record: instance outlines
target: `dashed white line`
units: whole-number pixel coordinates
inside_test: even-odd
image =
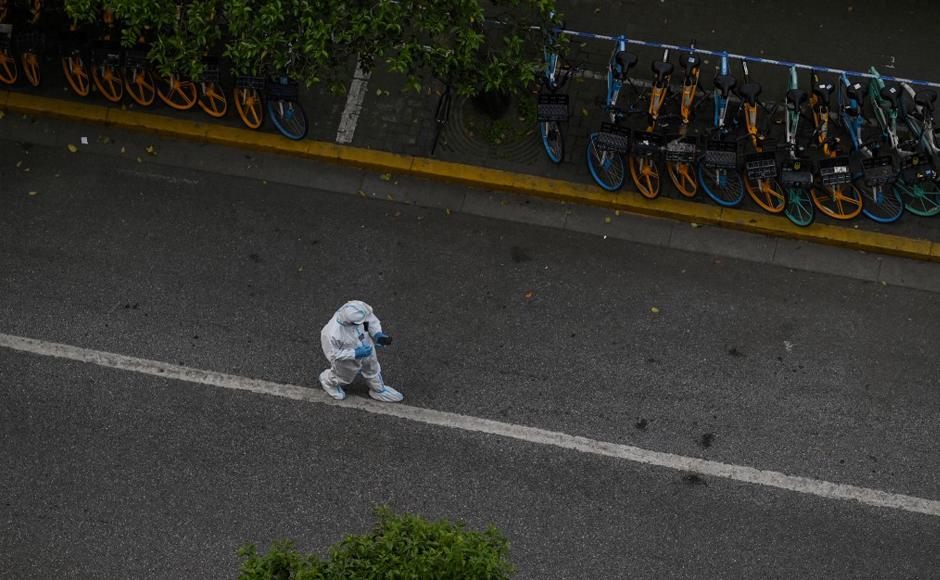
[[[341,118],[336,138],[336,143],[345,144],[352,142],[355,132],[359,116],[362,108],[362,104],[366,94],[366,90],[371,74],[363,71],[358,61],[353,79],[350,85],[345,106]]]
[[[188,382],[336,406],[405,419],[431,425],[501,436],[523,441],[676,470],[685,471],[830,499],[859,502],[866,505],[940,517],[940,501],[893,493],[880,490],[790,475],[778,472],[643,449],[638,447],[601,441],[554,431],[452,413],[397,404],[380,403],[364,398],[350,398],[337,402],[320,390],[198,369],[156,361],[0,333],[0,346],[17,351],[83,362],[101,366]]]

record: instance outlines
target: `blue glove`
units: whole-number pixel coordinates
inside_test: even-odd
[[[373,351],[372,345],[362,345],[355,348],[355,358],[358,359],[365,358],[371,355]]]
[[[379,332],[374,335],[373,339],[377,346],[382,347],[391,345],[392,341],[391,337],[383,332]]]

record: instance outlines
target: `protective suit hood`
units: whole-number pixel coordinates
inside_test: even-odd
[[[336,319],[339,324],[346,326],[361,324],[372,315],[373,311],[370,305],[358,300],[354,300],[346,303],[336,312]]]

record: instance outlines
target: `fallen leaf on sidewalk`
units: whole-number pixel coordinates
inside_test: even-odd
[[[67,148],[71,153],[75,153],[78,151],[78,147],[76,145],[72,144],[68,144],[67,147]]]
[[[127,152],[126,151],[125,147],[122,146],[121,151],[119,151],[123,154]]]
[[[303,270],[303,266],[299,266],[297,270],[298,272],[302,272]]]
[[[620,210],[615,210],[615,212],[614,212],[616,216],[620,216],[621,213]]]
[[[581,111],[581,115],[585,117],[586,117],[590,114],[589,113],[587,109],[588,108],[582,107]]]
[[[611,222],[612,221],[610,216],[605,216],[604,219],[604,223],[606,224],[610,224]]]
[[[523,296],[524,300],[531,300],[534,296],[535,295],[534,291],[530,290],[526,292],[525,292]]]
[[[136,160],[138,163],[142,163],[142,161],[141,157],[137,157]]]
[[[655,314],[661,313],[659,308],[654,306],[655,307],[651,307],[650,311]]]
[[[18,168],[22,165],[22,161],[18,161],[16,164],[17,169]]]
[[[38,194],[38,192],[36,191],[29,191],[28,194],[30,196],[34,196]]]
[[[452,211],[450,208],[446,208],[445,211],[446,215],[451,215]]]
[[[3,119],[5,117],[6,113],[4,111],[0,110],[0,119]]]
[[[693,228],[698,228],[702,225],[695,222],[690,222],[690,226]]]
[[[392,177],[390,173],[384,173],[379,176],[380,180],[385,181],[385,182],[390,181]]]
[[[153,145],[149,145],[145,150],[148,154],[155,156],[157,155],[155,148]]]

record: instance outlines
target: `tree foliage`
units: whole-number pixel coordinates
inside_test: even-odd
[[[335,87],[356,59],[366,71],[381,67],[402,74],[406,88],[421,90],[423,79],[430,77],[449,83],[460,93],[469,95],[484,91],[515,92],[531,84],[540,61],[543,35],[532,27],[544,29],[558,24],[553,0],[66,0],[66,11],[74,23],[93,24],[109,9],[122,26],[122,44],[129,49],[145,39],[150,57],[161,73],[196,77],[203,71],[203,57],[209,53],[220,53],[230,60],[235,74],[257,76],[268,74],[287,75],[308,85],[322,82]],[[498,23],[486,20],[495,14]]]
[[[378,522],[370,534],[350,535],[331,548],[329,559],[325,560],[315,555],[304,556],[287,540],[275,542],[267,553],[259,554],[255,546],[250,544],[238,551],[243,559],[238,580],[269,580],[289,578],[299,580],[335,580],[351,578],[412,578],[502,580],[511,576],[515,570],[508,560],[508,542],[499,531],[491,527],[483,532],[469,531],[463,524],[440,520],[432,523],[414,514],[395,514],[385,507],[376,509]]]

